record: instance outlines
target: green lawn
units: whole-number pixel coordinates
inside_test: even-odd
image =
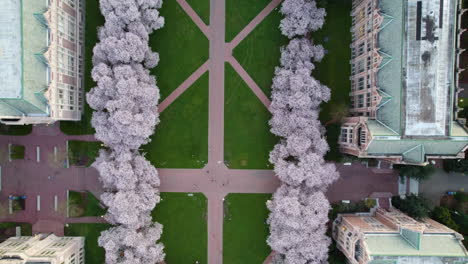
[[[10,125],[0,124],[0,135],[7,135],[22,136],[30,134],[32,131],[32,125]]]
[[[225,197],[224,208],[223,247],[223,264],[255,264],[262,263],[271,252],[270,248],[266,242],[269,232],[268,226],[266,222],[269,212],[266,206],[266,201],[271,198],[271,194],[236,194],[232,193]]]
[[[198,260],[200,264],[207,264],[207,199],[202,193],[161,193],[162,200],[153,211],[153,220],[159,222],[164,226],[161,241],[165,246],[165,251],[166,255],[165,262],[172,264],[177,264],[194,263]]]
[[[10,158],[14,160],[15,159],[24,159],[25,153],[25,146],[21,145],[12,144],[10,148]]]
[[[68,152],[69,160],[71,165],[82,166],[88,167],[94,162],[96,158],[99,154],[99,151],[102,147],[100,142],[76,141],[68,141]]]
[[[160,61],[158,66],[150,71],[157,79],[161,95],[161,101],[165,98],[193,73],[200,66],[208,59],[208,40],[193,22],[190,18],[175,0],[170,1],[165,1],[160,11],[161,15],[165,18],[165,24],[163,28],[156,31],[150,36],[149,43],[153,51],[158,52],[160,56]]]
[[[320,118],[323,124],[331,120],[341,112],[345,112],[349,105],[349,94],[351,87],[349,77],[351,74],[351,69],[349,63],[351,56],[351,51],[349,47],[351,40],[351,34],[349,30],[351,27],[351,20],[350,13],[352,5],[351,1],[347,0],[329,0],[320,2],[322,6],[326,8],[327,14],[324,27],[319,31],[312,33],[312,37],[315,43],[323,45],[328,52],[320,63],[316,63],[316,68],[312,75],[331,89],[331,101],[322,105]],[[340,126],[339,121],[326,125],[327,131],[327,140],[331,149],[325,158],[328,160],[338,161],[341,157],[338,147],[338,138],[340,134]]]
[[[105,261],[105,252],[103,248],[99,247],[98,242],[98,238],[101,232],[110,228],[111,226],[110,224],[98,223],[90,223],[82,224],[68,224],[68,227],[65,227],[64,232],[65,236],[85,236],[85,264],[103,264]]]
[[[16,233],[16,228],[17,226],[21,227],[21,235],[24,236],[31,236],[32,234],[32,225],[28,223],[12,222],[4,222],[0,223],[0,237],[6,238],[8,232],[12,232],[13,237]]]
[[[238,33],[239,33],[266,7],[272,0],[257,0],[253,1],[245,0],[226,0],[226,27],[225,38],[226,42],[232,41]]]
[[[200,17],[206,25],[209,25],[210,23],[210,0],[187,0],[187,2],[195,11]]]
[[[233,51],[234,56],[268,97],[270,97],[271,91],[272,79],[274,76],[274,68],[279,65],[280,51],[280,47],[288,43],[288,39],[284,36],[281,33],[278,26],[282,17],[278,9],[269,14]]]
[[[97,35],[98,27],[104,25],[104,18],[100,12],[99,7],[99,0],[85,0],[85,38],[84,75],[84,87],[85,93],[91,90],[96,85],[91,76],[93,49],[98,40]],[[95,130],[91,125],[92,110],[86,102],[84,104],[84,112],[81,121],[60,121],[60,127],[63,133],[71,135],[90,134],[94,134]],[[86,101],[86,97],[82,99]]]
[[[225,151],[224,156],[228,167],[232,169],[272,169],[272,165],[268,161],[269,154],[278,140],[274,135],[270,133],[268,122],[271,117],[270,113],[230,65],[226,62],[225,73],[225,133],[224,137]]]
[[[99,205],[100,201],[93,194],[89,192],[85,192],[69,191],[69,209],[70,217],[80,217],[97,216],[101,216],[105,214],[106,210]]]
[[[208,73],[206,73],[185,92],[170,105],[160,116],[161,121],[156,128],[155,134],[151,137],[151,141],[148,145],[144,146],[144,152],[147,152],[146,158],[151,161],[153,165],[159,168],[201,168],[207,163],[208,157]]]

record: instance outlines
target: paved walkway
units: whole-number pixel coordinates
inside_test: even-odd
[[[255,82],[232,55],[232,51],[282,0],[274,0],[244,29],[234,39],[231,43],[225,43],[225,0],[210,0],[210,26],[206,26],[185,0],[176,0],[208,38],[210,44],[209,59],[160,104],[159,111],[163,111],[182,94],[206,71],[210,71],[209,80],[209,93],[208,164],[202,169],[158,169],[161,179],[160,191],[165,192],[202,192],[208,198],[208,264],[222,264],[223,198],[229,193],[273,193],[280,184],[272,170],[236,170],[228,169],[223,162],[224,158],[224,63],[229,62],[268,109],[270,104],[269,100]],[[21,137],[7,136],[0,136],[0,144],[4,147],[9,143],[15,143],[27,146],[26,160],[7,162],[1,167],[3,176],[1,201],[6,201],[9,194],[24,194],[29,197],[26,212],[19,213],[1,218],[0,221],[13,221],[33,223],[37,232],[46,231],[63,232],[63,224],[69,222],[102,222],[101,218],[89,218],[71,219],[58,215],[52,208],[54,196],[57,195],[60,202],[65,202],[67,189],[76,190],[88,190],[98,196],[102,193],[97,171],[91,168],[57,168],[46,162],[36,163],[35,146],[41,146],[41,155],[53,152],[54,146],[64,147],[66,140],[78,140],[93,141],[95,136],[67,136],[61,133],[57,126],[52,127],[36,126],[31,135]],[[373,171],[359,164],[344,166],[337,164],[343,177],[328,190],[327,195],[332,202],[343,200],[358,201],[375,191],[397,193],[398,179],[394,171]],[[36,195],[41,195],[41,211],[36,210]]]
[[[460,173],[448,173],[441,169],[437,169],[435,173],[433,174],[429,180],[421,182],[419,185],[419,192],[430,199],[434,205],[440,205],[440,198],[445,195],[447,191],[468,191],[468,177]]]

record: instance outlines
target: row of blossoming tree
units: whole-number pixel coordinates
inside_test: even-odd
[[[164,18],[160,16],[158,10],[162,4],[162,0],[100,0],[100,8],[105,20],[105,25],[98,30],[99,41],[94,48],[92,77],[97,84],[87,95],[87,101],[93,111],[92,124],[96,131],[95,137],[106,146],[106,150],[101,150],[99,156],[93,166],[98,170],[104,190],[100,200],[109,208],[104,218],[114,226],[101,233],[98,243],[106,250],[106,263],[144,264],[161,262],[164,258],[163,245],[158,242],[162,232],[162,225],[152,222],[151,211],[160,200],[158,187],[160,182],[157,171],[139,152],[140,145],[147,143],[159,120],[157,105],[159,98],[159,91],[154,77],[150,75],[149,69],[155,67],[160,57],[148,47],[149,34],[164,26]]]
[[[340,176],[333,164],[325,162],[324,157],[329,148],[325,136],[325,130],[319,119],[320,103],[330,100],[330,89],[312,77],[314,66],[313,62],[319,62],[326,53],[321,45],[315,45],[310,38],[311,32],[319,29],[323,26],[326,13],[323,8],[317,8],[315,0],[284,0],[280,11],[284,16],[280,25],[281,33],[291,39],[288,45],[281,48],[280,66],[276,68],[272,88],[272,101],[271,105],[272,119],[270,120],[271,132],[281,138],[270,154],[270,161],[274,166],[275,173],[281,181],[281,185],[267,203],[270,213],[268,220],[270,235],[267,241],[271,248],[276,252],[275,263],[301,264],[312,263],[327,263],[330,239],[326,234],[330,204],[324,194],[328,187]]]

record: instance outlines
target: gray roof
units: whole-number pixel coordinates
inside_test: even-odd
[[[21,48],[22,39],[21,35],[21,18],[20,14],[21,10],[21,1],[13,0],[0,0],[2,7],[0,10],[0,79],[2,80],[0,83],[0,98],[21,98],[22,61],[21,56],[22,55]]]
[[[383,98],[378,107],[375,121],[370,119],[367,123],[373,139],[367,146],[367,154],[380,156],[401,155],[406,162],[413,163],[424,163],[427,155],[456,155],[462,151],[468,143],[468,134],[466,130],[452,119],[453,108],[455,36],[456,32],[455,22],[458,0],[428,0],[424,1],[408,0],[379,0],[380,13],[384,18],[378,37],[379,51],[383,59],[377,74],[379,93]],[[442,26],[442,29],[435,29],[433,34],[429,30],[428,25]],[[420,11],[418,16],[418,2],[421,2]],[[416,32],[419,27],[421,32]]]
[[[0,19],[1,34],[5,33],[0,38],[6,41],[13,41],[16,46],[15,51],[15,59],[8,63],[5,58],[0,55],[0,68],[6,72],[16,72],[8,76],[7,82],[0,82],[0,115],[6,116],[10,115],[19,116],[46,116],[49,114],[47,101],[43,95],[48,86],[47,74],[48,74],[46,62],[41,55],[47,50],[48,44],[48,36],[46,26],[37,18],[47,10],[46,1],[26,0],[0,0],[0,5],[9,7],[8,20],[17,21],[20,25],[20,29],[11,30],[12,25],[7,25],[4,23],[6,18]]]
[[[386,98],[387,102],[378,109],[377,118],[387,126],[398,133],[401,131],[401,108],[402,76],[403,76],[401,59],[403,55],[403,38],[404,26],[403,22],[404,0],[384,0],[379,2],[380,12],[385,18],[380,32],[378,36],[378,46],[387,59],[382,62],[381,67],[377,74],[378,86],[381,90],[387,94]]]
[[[404,109],[404,135],[413,136],[443,136],[448,135],[448,128],[453,110],[452,104],[453,98],[454,68],[455,62],[454,55],[455,51],[456,21],[457,16],[456,12],[457,0],[442,1],[438,0],[427,0],[423,1],[407,0],[406,13],[405,56],[404,66],[406,78],[403,87]]]
[[[416,256],[427,257],[431,256],[446,257],[468,257],[460,241],[454,235],[448,234],[421,234],[420,241],[417,245],[413,244],[405,237],[399,234],[366,234],[364,241],[371,256]]]

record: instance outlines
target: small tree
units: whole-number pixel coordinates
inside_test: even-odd
[[[403,176],[414,179],[420,181],[428,180],[435,172],[435,167],[431,165],[422,166],[406,165],[394,165],[394,168],[398,170],[401,177]]]
[[[458,159],[460,160],[452,159],[445,159],[443,163],[443,167],[446,172],[457,172],[465,174],[468,174],[468,160],[466,159]]]
[[[445,207],[440,206],[436,206],[433,210],[431,214],[432,218],[437,221],[458,232],[459,228],[459,227],[452,218],[452,215],[449,209]]]
[[[428,217],[430,210],[430,201],[422,196],[417,196],[413,194],[409,194],[404,200],[398,196],[392,197],[392,205],[394,206],[408,215],[418,220]]]

